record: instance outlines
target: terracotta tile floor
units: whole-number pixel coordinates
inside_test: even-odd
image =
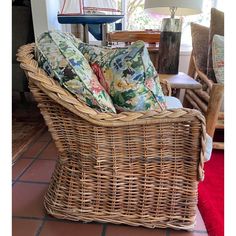
[[[13,181],[12,211],[13,219],[12,223],[13,231],[13,236],[95,236],[172,236],[176,235],[191,236],[206,236],[208,235],[200,213],[197,214],[197,224],[192,232],[184,231],[177,231],[169,229],[150,229],[142,227],[134,227],[122,225],[118,225],[97,223],[96,222],[92,223],[73,222],[65,220],[60,220],[49,216],[45,211],[43,205],[43,198],[47,188],[57,157],[57,151],[49,133],[45,132],[33,143],[30,146],[18,159],[13,167],[12,175]]]

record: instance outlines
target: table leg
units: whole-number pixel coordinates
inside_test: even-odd
[[[108,29],[107,24],[102,24],[101,28],[102,30],[102,46],[107,46],[107,38],[106,40],[107,36],[107,30],[108,32],[107,27]]]
[[[84,41],[85,43],[89,43],[89,39],[88,28],[88,24],[85,24],[84,27]]]
[[[180,96],[180,89],[174,88],[172,88],[172,96],[176,97],[177,98],[181,97]]]

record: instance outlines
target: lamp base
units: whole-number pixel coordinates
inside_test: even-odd
[[[158,72],[161,74],[176,74],[178,73],[179,61],[180,45],[181,39],[181,34],[182,22],[180,19],[166,18],[162,20],[162,27],[160,37],[159,51],[158,64]]]

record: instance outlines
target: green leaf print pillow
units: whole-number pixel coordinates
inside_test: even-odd
[[[98,78],[100,83],[104,87],[111,97],[114,105],[117,111],[137,111],[154,110],[161,111],[166,109],[165,99],[163,94],[158,75],[152,63],[147,50],[143,41],[138,41],[134,43],[127,48],[121,48],[113,49],[108,47],[94,46],[82,42],[77,41],[77,46],[78,48],[89,62],[91,66]]]
[[[99,111],[117,113],[110,97],[106,91],[99,82],[97,77],[91,68],[88,62],[83,55],[78,49],[76,44],[77,40],[73,35],[67,33],[63,33],[59,31],[51,31],[43,33],[37,40],[36,45],[36,57],[38,61],[40,67],[42,67],[49,75],[57,80],[64,87],[81,101],[85,102],[89,106]]]

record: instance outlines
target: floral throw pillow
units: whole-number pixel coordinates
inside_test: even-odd
[[[88,44],[82,42],[78,43],[78,48],[89,62],[92,68],[97,76],[99,81],[109,94],[111,96],[113,103],[118,111],[137,111],[154,110],[161,111],[166,109],[165,99],[163,94],[158,75],[152,63],[147,50],[143,41],[138,41],[126,48],[118,48],[114,49],[106,47],[88,45]]]
[[[218,83],[224,84],[224,36],[218,35],[216,33],[213,37],[212,46],[212,56],[213,68],[215,76],[217,83]],[[222,103],[220,110],[220,111],[224,112],[224,97]]]
[[[216,79],[218,83],[220,83],[224,84],[224,36],[218,35],[214,35],[212,45],[212,55],[213,67]]]
[[[75,95],[78,99],[84,102],[89,106],[99,111],[117,113],[110,97],[106,91],[101,85],[86,59],[76,46],[77,41],[73,35],[56,31],[50,31],[44,33],[37,39],[36,48],[36,56],[39,64],[49,75],[57,80],[64,87],[70,92]]]

